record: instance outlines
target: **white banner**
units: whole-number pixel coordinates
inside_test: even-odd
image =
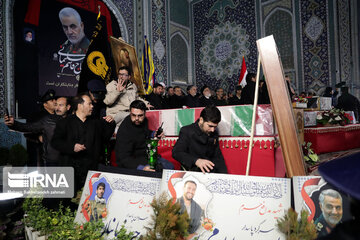
[[[197,172],[185,172],[169,170],[164,170],[159,194],[163,192],[167,192],[169,197],[175,199],[181,203],[181,198],[191,198],[190,216],[200,222],[191,222],[193,226],[200,225],[193,234],[200,239],[204,239],[220,240],[229,239],[233,240],[240,239],[286,239],[276,228],[276,222],[278,218],[283,217],[284,213],[290,206],[291,187],[290,183],[290,179],[281,178],[253,177],[236,175],[216,174],[205,174]],[[195,216],[197,211],[193,202],[196,202],[201,208],[201,217]]]
[[[146,233],[145,227],[149,227],[151,222],[151,217],[153,211],[150,205],[154,197],[159,190],[161,179],[155,178],[127,175],[98,172],[89,171],[80,202],[75,221],[81,223],[98,219],[102,219],[105,224],[105,232],[108,239],[114,238],[114,233],[124,225],[127,230],[135,233],[135,238]]]

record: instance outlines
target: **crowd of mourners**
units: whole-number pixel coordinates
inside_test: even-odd
[[[227,169],[218,144],[218,136],[216,128],[221,119],[221,115],[217,106],[253,104],[256,84],[255,74],[249,73],[246,77],[246,83],[245,87],[237,85],[233,94],[225,92],[223,88],[219,87],[213,90],[208,86],[202,86],[199,92],[196,85],[191,85],[186,88],[186,94],[180,86],[168,87],[156,82],[150,95],[139,96],[137,86],[131,81],[132,71],[125,66],[118,69],[118,78],[106,85],[100,80],[90,80],[87,84],[88,92],[81,93],[71,99],[57,96],[54,90],[48,90],[41,98],[42,109],[25,123],[18,122],[11,116],[5,116],[5,124],[14,130],[27,132],[28,150],[31,156],[31,149],[37,149],[41,146],[41,160],[32,165],[41,164],[47,166],[74,166],[77,189],[83,186],[88,170],[96,170],[99,163],[104,162],[104,149],[116,130],[116,142],[113,149],[115,153],[116,165],[121,168],[150,171],[160,171],[164,168],[173,169],[174,165],[166,159],[158,158],[158,168],[152,168],[148,166],[146,140],[153,137],[162,138],[164,134],[148,130],[148,121],[145,111],[153,109],[166,109],[204,107],[198,120],[191,125],[183,127],[180,131],[179,138],[174,147],[172,157],[180,163],[184,169],[196,171],[226,173]],[[350,94],[344,88],[341,96],[335,99],[335,95],[331,95],[337,102],[336,104],[346,110],[348,105],[359,107],[358,100]],[[258,100],[258,104],[269,104],[270,100],[265,81],[260,81]],[[287,77],[286,80],[290,96],[293,100],[297,96]],[[355,114],[357,118],[358,110]]]

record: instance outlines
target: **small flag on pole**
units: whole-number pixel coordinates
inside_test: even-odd
[[[246,65],[245,60],[243,55],[241,70],[238,84],[242,86],[243,87],[245,87],[246,83],[247,85],[246,80],[246,75],[248,74]]]
[[[149,44],[148,43],[146,36],[145,36],[143,53],[142,60],[142,67],[141,65],[142,74],[144,78],[144,84],[145,94],[147,95],[151,93],[152,92],[152,88],[155,82],[155,70],[153,61]]]

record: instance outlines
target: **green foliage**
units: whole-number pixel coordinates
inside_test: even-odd
[[[312,143],[310,142],[304,142],[302,146],[304,158],[305,162],[311,165],[314,165],[318,163],[319,162],[319,158],[317,154],[315,153],[311,147]]]
[[[26,149],[20,144],[16,144],[12,146],[9,151],[9,159],[8,163],[12,165],[13,166],[24,166],[26,163],[28,159],[28,155]]]
[[[128,233],[124,225],[122,225],[120,230],[116,232],[116,238],[114,239],[121,240],[132,240],[133,236],[134,236],[133,232],[130,232]]]
[[[277,220],[277,226],[279,231],[285,234],[287,240],[312,240],[317,238],[316,228],[314,224],[313,223],[308,221],[308,212],[304,210],[301,211],[301,214],[299,220],[298,217],[298,213],[294,210],[291,207],[287,212],[284,216],[284,217]]]
[[[104,224],[101,220],[97,221],[86,222],[85,224],[81,224],[74,222],[77,211],[73,211],[68,207],[65,208],[61,203],[58,211],[46,209],[42,204],[42,198],[25,198],[23,205],[23,209],[26,214],[25,223],[28,227],[31,227],[38,231],[40,231],[41,235],[46,235],[48,240],[57,240],[70,239],[75,240],[104,239],[103,232]],[[127,240],[131,240],[133,233],[128,233],[123,225],[117,233],[116,239]]]
[[[153,240],[162,239],[173,240],[182,239],[188,235],[188,229],[190,220],[188,215],[186,211],[184,213],[180,213],[181,207],[179,203],[172,203],[173,199],[167,200],[166,193],[162,193],[158,199],[154,198],[151,204],[154,212],[152,219],[153,223],[151,228],[147,228],[148,231],[146,236],[142,239],[149,240]]]

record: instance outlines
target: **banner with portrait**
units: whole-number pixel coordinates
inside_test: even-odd
[[[95,25],[96,27],[98,9],[88,9],[64,2],[52,0],[53,1],[42,1],[39,22],[37,38],[38,48],[39,76],[39,94],[41,95],[49,89],[54,89],[59,96],[72,96],[76,95],[82,66],[81,66],[86,54]],[[120,34],[119,27],[113,24],[113,34]],[[111,20],[108,16],[103,22]],[[107,12],[109,10],[101,9],[101,12]],[[104,23],[104,27],[109,25]],[[106,6],[103,3],[103,8]],[[71,8],[72,10],[64,8]]]
[[[164,170],[159,194],[165,191],[169,197],[174,199],[180,203],[186,205],[190,198],[191,204],[186,206],[190,211],[190,216],[191,220],[189,229],[189,233],[194,232],[194,238],[204,239],[285,239],[283,235],[276,229],[276,222],[278,218],[282,217],[290,206],[291,188],[290,179],[282,178],[254,177],[237,175],[219,174],[205,174],[197,172],[187,172],[168,170]],[[183,209],[187,209],[184,205]]]
[[[308,220],[314,222],[318,233],[318,237],[325,236],[330,233],[337,224],[350,219],[351,215],[350,210],[350,203],[348,197],[344,194],[336,189],[319,176],[295,176],[293,179],[293,187],[294,197],[295,211],[299,213],[303,210],[308,211],[309,215]]]
[[[145,227],[149,227],[153,211],[150,204],[159,190],[161,179],[157,178],[146,177],[127,175],[89,171],[80,201],[75,221],[80,223],[84,223],[88,221],[99,220],[103,220],[105,227],[104,231],[107,235],[107,239],[113,239],[116,232],[120,230],[123,224],[128,231],[134,232],[134,239],[146,233]]]

